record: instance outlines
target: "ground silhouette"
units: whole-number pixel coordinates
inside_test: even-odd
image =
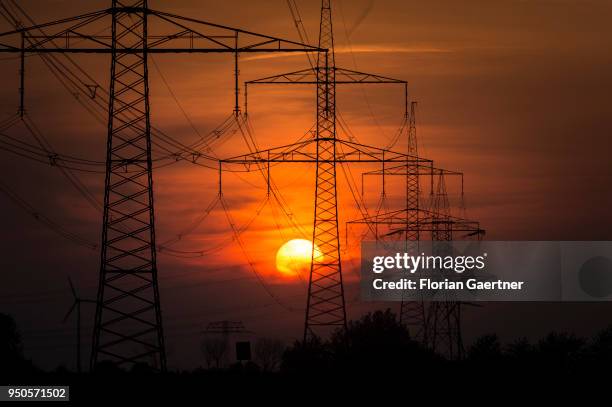
[[[43,371],[37,368],[24,356],[21,336],[13,317],[0,313],[0,372],[3,383],[71,385],[71,399],[87,400],[95,393],[99,399],[136,398],[144,392],[148,396],[169,396],[176,389],[191,389],[195,394],[203,388],[216,393],[227,387],[260,388],[281,383],[304,383],[304,379],[331,377],[336,378],[366,378],[376,375],[395,378],[418,377],[421,383],[426,380],[433,382],[435,378],[451,377],[455,380],[478,377],[498,380],[518,376],[540,381],[544,377],[576,377],[606,371],[612,360],[612,325],[600,331],[590,339],[578,337],[570,333],[552,332],[533,344],[524,337],[503,345],[496,334],[485,334],[465,349],[463,360],[447,360],[413,340],[407,328],[398,322],[397,316],[388,309],[365,314],[357,320],[349,322],[346,332],[338,330],[327,340],[315,337],[305,342],[297,341],[284,350],[280,361],[261,366],[254,362],[236,363],[227,368],[198,368],[186,371],[173,371],[163,374],[156,373],[146,364],[135,365],[130,370],[120,369],[111,363],[100,363],[94,372],[78,374],[62,366],[52,371]],[[273,348],[277,354],[279,343],[272,343],[267,346]],[[113,389],[108,394],[101,389]]]

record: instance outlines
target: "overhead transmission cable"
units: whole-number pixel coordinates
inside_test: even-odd
[[[89,240],[69,231],[56,222],[40,212],[21,197],[4,183],[0,181],[0,191],[19,207],[34,218],[38,222],[42,224],[58,235],[76,244],[87,248],[91,250],[95,250],[99,247],[97,244]]]
[[[222,195],[220,201],[231,229],[234,234],[236,243],[238,244],[243,254],[246,259],[250,269],[255,276],[262,287],[271,298],[280,306],[288,312],[295,312],[295,310],[284,303],[270,288],[263,277],[258,271],[256,265],[249,255],[236,227],[230,212]]]

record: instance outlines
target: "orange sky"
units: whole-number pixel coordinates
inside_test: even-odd
[[[604,1],[562,0],[512,1],[444,1],[336,0],[334,14],[338,66],[409,80],[411,98],[418,101],[417,126],[421,154],[445,168],[464,171],[468,216],[480,220],[490,239],[542,239],[589,240],[610,239],[609,205],[611,106],[607,98],[612,90],[609,17],[612,3]],[[289,339],[299,334],[304,298],[303,282],[280,280],[273,266],[275,251],[284,241],[310,235],[313,212],[314,167],[288,164],[274,168],[273,176],[296,222],[307,235],[292,227],[276,203],[266,204],[242,237],[246,250],[280,298],[297,310],[293,314],[278,310],[247,268],[244,255],[236,243],[225,244],[232,234],[219,204],[200,227],[171,247],[193,252],[221,246],[204,257],[185,259],[159,254],[159,270],[170,344],[176,347],[207,320],[241,318],[248,326]],[[70,329],[56,324],[69,300],[65,279],[69,273],[87,295],[94,295],[99,253],[72,246],[49,232],[5,199],[0,199],[4,226],[1,237],[6,252],[1,267],[17,274],[0,284],[0,295],[10,295],[5,306],[17,313],[33,331],[30,343],[35,352],[45,334],[60,344]],[[152,123],[186,144],[197,139],[161,78],[160,71],[200,134],[209,132],[233,111],[232,58],[220,55],[154,56],[158,69],[150,64]],[[45,68],[37,57],[30,57],[27,66],[27,110],[58,151],[97,160],[104,160],[106,128],[92,119]],[[55,169],[2,153],[2,180],[37,208],[73,232],[98,242],[101,217]],[[170,239],[192,223],[217,194],[217,172],[180,162],[154,173],[158,242]],[[296,141],[314,122],[314,88],[270,87],[250,90],[249,112],[260,148]],[[181,0],[169,5],[152,0],[149,7],[291,39],[298,38],[283,0],[206,2]],[[390,86],[339,88],[338,109],[362,143],[385,146],[399,126],[403,113],[401,88]],[[244,225],[266,198],[265,185],[258,174],[224,175],[224,194],[237,225]],[[306,57],[296,55],[267,58],[242,57],[241,78],[246,80],[307,67]],[[107,1],[77,2],[50,0],[43,3],[27,0],[22,6],[39,22],[109,6]],[[17,105],[17,62],[0,59],[1,77],[0,110],[10,115]],[[338,168],[341,230],[344,234],[344,222],[359,216],[342,171]],[[75,60],[103,84],[108,84],[108,56],[75,56]],[[299,0],[298,4],[311,40],[317,37],[319,1]],[[351,236],[343,254],[348,282],[354,282],[358,237]],[[249,151],[237,133],[214,152],[221,158]],[[46,304],[57,311],[40,334],[31,302]],[[97,173],[81,179],[101,201],[103,178]],[[401,202],[403,188],[398,182],[389,184],[389,208]],[[380,196],[380,184],[367,182],[366,199],[372,209]],[[361,171],[372,168],[350,167],[358,185]],[[458,185],[450,183],[453,202],[457,204]],[[351,285],[348,301],[353,304],[358,291]],[[362,312],[357,304],[348,311],[351,317]],[[406,149],[403,140],[396,148]]]

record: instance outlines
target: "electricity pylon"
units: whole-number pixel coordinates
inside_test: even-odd
[[[348,222],[347,227],[351,224],[366,224],[374,229],[376,240],[394,237],[406,237],[406,251],[418,253],[418,241],[430,236],[432,241],[453,241],[453,233],[462,232],[462,238],[475,236],[479,239],[484,233],[478,222],[451,216],[450,208],[445,180],[446,176],[461,176],[461,192],[463,196],[463,173],[434,168],[430,174],[431,186],[431,202],[429,211],[420,207],[420,170],[408,162],[405,166],[395,166],[362,174],[362,190],[364,177],[371,175],[382,176],[384,192],[385,176],[405,176],[406,190],[405,208],[401,210],[379,213],[374,216]],[[423,297],[418,301],[402,301],[400,307],[400,322],[408,328],[413,339],[452,359],[462,357],[463,346],[461,336],[461,303],[445,297],[443,300],[427,303]],[[412,101],[411,105],[407,138],[407,152],[418,156],[415,109],[416,103]],[[438,179],[434,193],[434,178]],[[436,242],[435,247],[440,250],[440,244]],[[381,226],[387,226],[386,230],[381,231]]]
[[[403,210],[378,213],[371,217],[353,221],[347,223],[347,229],[349,224],[366,224],[370,226],[376,240],[381,240],[405,238],[405,251],[411,253],[418,253],[419,247],[419,240],[423,238],[426,232],[431,232],[431,224],[426,221],[432,217],[421,206],[421,177],[428,176],[431,182],[431,194],[433,194],[434,180],[437,175],[449,175],[460,176],[463,181],[463,173],[436,168],[432,168],[429,173],[421,171],[418,167],[408,162],[404,165],[398,165],[368,172],[362,173],[362,196],[363,192],[364,178],[375,175],[382,177],[382,197],[386,196],[385,187],[387,176],[400,176],[405,177],[405,206]],[[413,339],[424,344],[429,344],[430,329],[426,304],[423,298],[419,300],[402,301],[400,307],[399,320],[409,331]],[[418,156],[418,145],[416,129],[416,102],[410,102],[410,112],[405,115],[409,125],[403,128],[406,138],[407,154]],[[390,230],[381,229],[382,226],[391,226]],[[419,223],[422,217],[425,223]]]
[[[443,299],[431,303],[429,318],[432,332],[431,347],[433,351],[441,351],[449,360],[461,359],[463,355],[463,344],[461,332],[461,302],[453,299],[451,294],[445,293]],[[434,214],[434,227],[432,231],[432,240],[439,243],[434,243],[434,255],[452,255],[452,250],[449,242],[453,240],[453,231],[449,222],[450,214],[450,207],[444,174],[441,174],[438,178],[436,193],[433,197],[432,210]]]
[[[395,210],[347,222],[347,229],[352,225],[366,225],[374,229],[378,240],[405,236],[407,229],[418,232],[421,241],[429,237],[434,243],[434,250],[450,250],[439,242],[448,242],[458,238],[462,239],[474,237],[480,239],[485,232],[480,226],[479,222],[457,217],[451,215],[445,181],[445,175],[457,175],[441,170],[433,170],[437,181],[430,209],[418,209],[418,219],[408,220],[405,214],[407,209]],[[412,319],[403,321],[414,339],[451,359],[458,359],[462,357],[463,351],[461,332],[461,303],[448,296],[434,301],[402,301],[402,307],[415,302],[413,310],[420,313]],[[386,175],[405,175],[400,173],[394,173]]]
[[[367,225],[374,230],[377,239],[406,236],[408,232],[417,234],[421,241],[429,237],[434,243],[434,250],[438,251],[437,255],[446,255],[450,247],[438,242],[448,242],[457,238],[462,239],[474,237],[478,239],[486,233],[480,226],[479,222],[452,216],[445,181],[447,175],[460,175],[462,179],[461,173],[437,169],[433,169],[430,175],[432,180],[437,179],[435,191],[431,191],[430,209],[419,208],[416,214],[408,217],[407,212],[414,210],[409,207],[347,222],[347,229],[351,225]],[[405,316],[403,322],[408,328],[413,338],[450,359],[460,359],[464,353],[461,332],[461,303],[446,295],[444,298],[426,303],[423,298],[419,301],[402,301],[402,312],[410,303],[411,309],[410,320]],[[363,176],[371,175],[384,176],[405,176],[424,175],[420,171],[406,170],[406,166],[395,166],[388,169],[364,173]]]
[[[24,112],[24,55],[35,53],[98,53],[111,55],[111,71],[101,258],[92,351],[90,363],[92,369],[103,359],[118,365],[133,365],[137,363],[149,363],[163,372],[167,369],[158,282],[155,237],[151,147],[151,132],[147,54],[204,53],[286,52],[320,52],[326,55],[326,50],[295,42],[150,9],[146,0],[112,0],[111,8],[0,34],[0,52],[21,53],[21,101],[20,112]],[[201,152],[183,149],[176,154],[214,160]],[[150,22],[154,18],[156,30],[164,34],[151,34]],[[111,33],[107,29],[110,16]]]
[[[315,202],[311,264],[306,311],[304,335],[313,334],[312,329],[318,326],[339,326],[346,328],[346,310],[341,265],[338,223],[336,176],[336,123],[335,62],[330,1],[323,0],[320,25],[319,46],[331,50],[331,52],[317,54],[317,120],[316,124],[317,144],[317,157]],[[315,256],[315,247],[319,247],[322,256]]]
[[[245,82],[245,103],[248,85],[261,84],[316,84],[316,130],[315,139],[222,160],[222,163],[241,164],[257,164],[262,171],[267,164],[269,184],[269,164],[275,162],[308,162],[316,164],[316,180],[313,227],[313,247],[320,248],[321,256],[315,256],[313,249],[305,316],[304,341],[315,335],[324,333],[329,328],[346,328],[346,312],[338,224],[336,164],[366,162],[405,164],[409,162],[418,168],[434,166],[430,160],[422,159],[412,155],[342,140],[337,137],[336,126],[336,84],[375,84],[388,83],[401,84],[407,90],[406,81],[336,67],[335,60],[331,0],[322,0],[318,47],[328,49],[327,53],[318,52],[316,60],[310,68]]]
[[[420,178],[418,174],[418,169],[407,163],[406,168],[406,222],[415,224],[416,228],[406,228],[405,233],[406,251],[412,253],[418,253],[418,242],[420,239],[419,222],[420,212]],[[425,304],[423,300],[419,301],[405,301],[402,299],[400,307],[399,318],[400,323],[406,326],[412,334],[414,339],[423,343],[427,343],[428,336],[426,318]],[[408,154],[418,155],[418,145],[416,131],[416,120],[415,113],[416,102],[411,102],[409,117],[409,123],[407,141],[407,148]]]

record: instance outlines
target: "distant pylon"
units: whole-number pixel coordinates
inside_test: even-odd
[[[147,363],[165,372],[166,360],[157,274],[152,179],[151,138],[147,57],[147,0],[126,1],[112,0],[112,54],[104,206],[100,279],[98,291],[91,361],[92,368],[105,359],[118,364]]]
[[[336,181],[336,139],[335,62],[331,4],[330,0],[322,0],[318,48],[330,50],[317,53],[316,73],[317,77],[317,120],[316,127],[317,149],[317,161],[313,237],[313,245],[319,248],[321,255],[316,257],[313,249],[309,282],[304,334],[305,341],[322,328],[337,327],[346,328],[346,313],[340,254]]]
[[[428,315],[429,325],[431,329],[431,348],[452,360],[463,358],[463,345],[461,331],[461,303],[447,294],[445,298],[431,303]],[[441,242],[449,242],[453,240],[450,218],[450,208],[444,174],[439,174],[436,191],[433,197],[432,209],[435,219],[432,237],[434,244],[434,254],[443,256],[452,254],[452,247]]]
[[[406,227],[405,231],[406,247],[406,251],[413,254],[418,252],[418,242],[420,238],[419,220],[420,216],[420,192],[419,167],[407,161],[406,166],[406,225],[414,225],[414,227]],[[407,327],[413,340],[426,344],[428,339],[428,329],[426,317],[426,308],[423,301],[406,301],[402,300],[400,307],[400,322]],[[416,128],[416,102],[411,102],[410,106],[408,134],[407,141],[407,155],[418,156],[418,146]]]

